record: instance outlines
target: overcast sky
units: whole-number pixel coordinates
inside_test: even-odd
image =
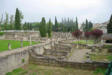
[[[35,22],[40,21],[42,17],[44,17],[48,20],[50,18],[54,21],[55,16],[57,16],[58,21],[61,21],[61,18],[75,18],[77,16],[79,20],[80,23],[84,21],[86,18],[90,20],[95,23],[99,23],[104,22],[108,20],[109,20],[110,16],[112,13],[112,4],[111,6],[112,0],[0,0],[0,16],[6,12],[10,14],[11,16],[11,14],[15,14],[15,9],[18,8],[21,10],[24,16],[24,18],[23,22]]]

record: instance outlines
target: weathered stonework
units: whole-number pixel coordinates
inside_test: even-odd
[[[5,75],[6,72],[12,71],[12,70],[22,66],[25,64],[27,64],[29,60],[29,57],[28,48],[24,48],[22,49],[18,49],[13,51],[9,51],[1,53],[0,54],[0,75]],[[25,60],[24,61],[24,62],[21,61]]]
[[[36,45],[23,48],[20,48],[13,50],[2,52],[0,54],[0,75],[5,75],[5,73],[12,71],[12,70],[23,66],[24,65],[29,63],[29,53],[31,49],[32,51],[32,49],[38,53],[35,54],[39,53],[40,54],[43,52],[38,52],[42,50],[43,50],[46,45],[48,48],[49,44],[48,42],[48,44],[44,43],[43,43],[41,44]]]
[[[72,45],[63,42],[59,43],[60,40],[56,41],[58,40],[54,40],[52,39],[51,41],[49,40],[46,41],[46,38],[45,40],[46,42],[31,46],[23,48],[20,48],[13,50],[2,52],[0,54],[0,75],[4,75],[8,72],[12,71],[12,70],[23,66],[24,65],[30,63],[28,62],[35,64],[49,65],[54,66],[59,66],[64,67],[68,66],[74,68],[84,69],[93,70],[97,68],[106,68],[108,66],[108,62],[71,62],[66,60],[68,59],[66,59],[72,51],[71,52]],[[86,46],[80,45],[82,48]],[[85,47],[88,48],[88,46]],[[23,61],[24,59],[24,63]]]

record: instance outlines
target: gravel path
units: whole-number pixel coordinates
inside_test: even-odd
[[[90,51],[89,49],[84,49],[78,50],[79,49],[75,50],[72,54],[72,56],[67,60],[70,61],[81,62],[85,61],[85,57],[87,52],[91,52]]]

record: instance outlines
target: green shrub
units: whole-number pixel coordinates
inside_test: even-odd
[[[108,55],[107,58],[109,61],[112,61],[112,55]]]
[[[17,68],[19,69],[16,69],[11,72],[6,73],[6,75],[24,75],[28,72],[27,71],[21,68]]]
[[[22,59],[22,63],[26,62],[25,61],[25,59]]]
[[[18,68],[18,69],[13,70],[13,72],[17,73],[22,71],[23,69],[22,68]]]
[[[0,32],[0,36],[2,36],[4,33],[5,32]]]
[[[95,74],[93,75],[97,75],[102,74],[104,75],[106,71],[106,69],[97,68],[93,73]]]
[[[6,73],[6,75],[13,75],[11,74],[13,73],[10,72]]]

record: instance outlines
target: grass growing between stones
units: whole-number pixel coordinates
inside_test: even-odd
[[[72,43],[77,44],[94,44],[94,41],[92,40],[86,40],[88,41],[84,40],[78,40],[80,41],[75,41]]]
[[[112,54],[111,53],[109,54],[110,53],[103,55],[105,54],[91,54],[90,57],[93,61],[112,61]]]
[[[11,45],[11,48],[14,49],[22,47],[21,46],[21,41],[13,40],[0,40],[0,52],[8,50],[8,43],[12,44]],[[31,45],[29,44],[31,43],[27,41],[23,41],[23,47]],[[40,43],[38,42],[32,42],[32,45]]]
[[[101,74],[99,71],[95,70],[97,71],[93,71],[83,70],[70,68],[64,67],[66,68],[58,67],[44,66],[37,65],[31,64],[27,65],[26,65],[21,68],[14,70],[13,71],[6,74],[7,75],[93,75],[98,74],[99,75],[103,75],[101,71]]]
[[[104,45],[103,48],[108,49],[112,49],[112,45]]]
[[[7,75],[23,75],[27,73],[27,71],[21,68],[20,68],[13,70],[13,72],[9,72],[5,74]]]
[[[93,73],[95,74],[93,75],[105,75],[106,69],[97,68]]]

